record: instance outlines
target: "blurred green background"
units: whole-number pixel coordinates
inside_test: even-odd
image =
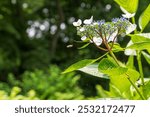
[[[87,58],[94,58],[98,57],[105,52],[101,52],[92,46],[84,49],[77,49],[84,44],[76,42],[81,40],[76,34],[76,30],[74,26],[73,28],[72,22],[78,19],[84,19],[89,18],[93,16],[95,20],[104,19],[107,21],[115,17],[120,17],[122,13],[118,5],[112,0],[0,0],[0,99],[97,99],[102,94],[95,88],[99,83],[104,89],[108,90],[108,80],[104,80],[96,77],[90,76],[80,72],[75,72],[61,75],[61,72],[67,67],[73,63],[80,60]],[[139,16],[149,3],[149,0],[140,1],[139,7],[136,17],[137,20]],[[144,70],[146,77],[150,76],[149,70],[146,62],[143,62]],[[123,61],[127,61],[127,57],[123,56],[122,57],[122,53],[117,53],[118,58]],[[119,41],[124,47],[129,40],[128,38],[124,39],[125,40],[120,39]],[[150,25],[148,25],[144,32],[150,32]]]

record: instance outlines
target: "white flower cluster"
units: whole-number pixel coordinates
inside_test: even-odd
[[[82,22],[82,21],[80,18],[77,22],[73,22],[73,24],[76,28],[77,26],[77,34],[82,37],[81,38],[82,41],[86,41],[89,42],[94,43],[98,46],[99,46],[103,43],[105,43],[114,42],[117,38],[118,35],[122,35],[122,36],[126,35],[130,33],[136,29],[136,25],[129,22],[130,21],[122,17],[120,18],[113,18],[111,22],[105,22],[105,20],[95,21],[93,21],[93,16],[89,19],[87,19],[83,21],[83,25]]]

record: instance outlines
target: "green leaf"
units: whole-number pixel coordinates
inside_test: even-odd
[[[131,49],[140,50],[150,50],[150,41],[146,41],[148,42],[141,42],[135,43],[130,46],[127,47],[127,49]]]
[[[118,5],[122,7],[127,11],[130,13],[135,13],[137,10],[139,0],[114,0]]]
[[[139,26],[141,30],[142,31],[143,31],[145,27],[146,27],[150,20],[150,4],[149,4],[145,11],[142,13],[139,19]]]
[[[108,98],[108,96],[107,91],[106,91],[101,87],[103,86],[98,85],[96,86],[97,92],[97,94],[99,98]]]
[[[131,84],[128,79],[129,77],[131,81],[134,82],[139,78],[139,73],[136,71],[135,70],[123,67],[121,67],[115,64],[114,63],[113,61],[107,58],[105,58],[101,60],[98,67],[99,71],[103,73],[108,74],[110,76],[110,80],[113,85],[119,89],[122,93],[128,90],[129,90],[129,89],[131,85]]]
[[[107,58],[105,58],[101,60],[98,67],[98,70],[103,73],[110,75],[110,76],[115,75],[120,75],[126,72],[127,70],[128,69],[124,67],[120,67],[115,63],[111,60]]]
[[[124,48],[121,47],[119,43],[114,43],[113,46],[112,50],[113,52],[117,52],[124,51]],[[112,43],[111,42],[111,44],[112,44]],[[110,44],[110,46],[111,46],[111,45]]]
[[[127,67],[133,69],[134,69],[134,56],[132,54],[131,57],[130,55],[126,64]]]
[[[79,48],[77,49],[82,49],[87,47],[90,43],[86,43],[86,44]]]
[[[130,79],[133,83],[136,82],[139,77],[139,73],[136,71],[132,69],[126,69],[128,70],[124,73],[120,75],[115,76],[117,75],[115,75],[111,76],[110,80],[112,84],[116,86],[122,93],[128,91],[130,88],[131,84],[128,79],[129,77]]]
[[[150,54],[145,53],[147,52],[142,51],[142,53],[147,62],[150,64]]]
[[[141,34],[128,35],[130,36],[133,43],[142,42],[148,42],[146,41],[150,42],[150,33],[139,33]]]
[[[91,75],[94,76],[106,79],[109,79],[108,75],[107,75],[103,73],[98,71],[98,64],[91,64],[93,65],[89,65],[84,67],[78,70],[83,72]]]
[[[63,74],[66,73],[76,70],[77,70],[91,64],[95,62],[95,59],[84,59],[86,60],[82,60],[74,64],[69,67],[63,72],[62,71]]]
[[[103,58],[100,62],[98,67],[99,71],[103,71],[110,70],[114,68],[117,68],[119,66],[113,62],[109,59],[107,58]]]
[[[108,52],[103,55],[95,59],[88,59],[82,60],[76,63],[75,63],[69,67],[63,72],[62,73],[62,74],[67,73],[72,71],[77,70],[91,64],[99,60],[108,54]]]
[[[148,81],[143,87],[143,93],[145,97],[150,98],[150,81]]]

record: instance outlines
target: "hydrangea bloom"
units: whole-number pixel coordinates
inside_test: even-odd
[[[124,36],[130,33],[136,29],[136,25],[131,23],[127,19],[123,17],[119,18],[113,18],[111,22],[105,22],[105,20],[95,21],[93,21],[93,16],[89,19],[85,19],[83,22],[84,24],[82,25],[81,26],[82,22],[80,19],[76,22],[73,22],[73,25],[77,27],[77,33],[81,38],[82,41],[88,41],[92,43],[94,43],[98,46],[99,46],[103,43],[105,43],[114,42],[117,38],[118,35]]]

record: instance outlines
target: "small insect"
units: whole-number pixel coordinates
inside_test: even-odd
[[[66,46],[68,48],[72,48],[74,46],[71,44]]]

